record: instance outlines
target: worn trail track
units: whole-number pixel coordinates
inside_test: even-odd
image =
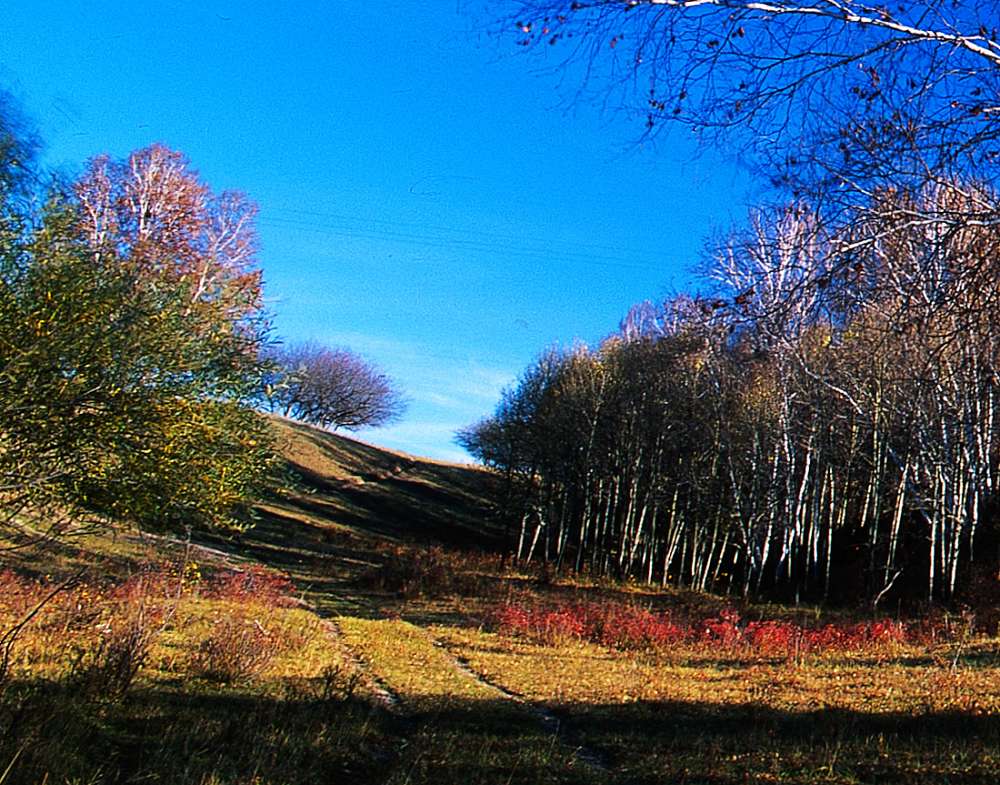
[[[556,742],[569,748],[577,760],[597,773],[607,775],[612,773],[612,767],[601,753],[578,742],[555,713],[494,681],[473,669],[469,662],[456,653],[424,627],[407,620],[408,625],[419,631],[430,646],[445,655],[453,672],[470,681],[500,700],[517,706],[541,724],[545,731],[551,734]],[[380,678],[363,656],[350,646],[335,620],[328,620],[337,631],[339,639],[355,665],[365,673],[368,682],[376,691],[377,699],[387,710],[399,713],[405,712],[405,697],[396,692],[386,681]],[[376,610],[369,606],[368,611]]]
[[[544,707],[528,700],[524,697],[494,682],[472,668],[468,661],[453,652],[441,641],[433,637],[430,632],[421,628],[433,646],[447,653],[457,671],[481,686],[490,690],[499,697],[519,705],[535,716],[545,729],[556,737],[559,742],[572,748],[576,758],[589,767],[604,773],[611,773],[612,768],[603,755],[597,751],[576,742],[558,716]]]

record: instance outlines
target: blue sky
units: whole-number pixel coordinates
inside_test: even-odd
[[[636,144],[642,126],[576,93],[581,75],[523,55],[512,36],[497,39],[486,32],[495,20],[479,6],[439,2],[76,2],[7,0],[0,49],[0,85],[18,97],[46,143],[45,162],[71,173],[98,152],[119,156],[156,141],[183,151],[213,189],[241,189],[260,205],[261,263],[278,336],[347,346],[371,358],[397,380],[411,402],[404,420],[388,428],[358,433],[364,440],[440,459],[469,460],[452,439],[454,430],[491,412],[502,389],[548,344],[596,343],[613,329],[632,303],[691,288],[690,272],[707,237],[743,216],[748,185],[742,169],[696,147],[679,129],[659,138],[655,146]]]

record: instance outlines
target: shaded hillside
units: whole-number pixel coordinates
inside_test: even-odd
[[[502,532],[491,523],[490,486],[494,478],[488,472],[469,466],[437,462],[375,447],[356,440],[276,417],[273,421],[284,466],[282,485],[257,506],[258,522],[237,541],[220,536],[198,535],[198,542],[286,571],[303,586],[339,594],[359,576],[383,562],[380,550],[388,544],[439,545],[466,550],[500,550],[503,546]]]
[[[375,447],[350,438],[286,420],[275,420],[280,450],[287,463],[290,485],[261,507],[266,516],[278,519],[287,517],[316,523],[358,536],[372,536],[423,544],[438,544],[490,549],[501,546],[500,532],[488,525],[491,475],[474,467],[433,461]]]
[[[191,541],[200,548],[198,560],[233,562],[254,561],[286,572],[303,587],[343,595],[359,576],[384,563],[386,545],[401,544],[422,546],[440,545],[464,551],[498,551],[504,547],[503,532],[493,524],[489,501],[492,474],[474,467],[438,462],[380,448],[285,419],[273,418],[278,450],[284,460],[277,488],[256,507],[256,524],[240,536],[195,530]],[[122,527],[97,528],[94,533],[7,552],[3,563],[36,574],[66,574],[86,566],[108,575],[129,575],[146,563],[182,553],[185,546],[179,534],[160,536]]]

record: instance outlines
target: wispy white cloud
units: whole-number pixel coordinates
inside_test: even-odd
[[[412,454],[450,462],[469,463],[473,461],[468,454],[453,442],[454,434],[458,426],[434,421],[420,421],[418,422],[405,422],[376,431],[361,434],[361,438],[372,443]]]
[[[456,398],[433,391],[423,391],[416,393],[410,393],[413,400],[423,402],[444,408],[453,409],[463,408],[464,402]]]
[[[326,331],[316,337],[319,342],[332,346],[345,347],[362,354],[373,355],[392,355],[403,358],[410,358],[419,356],[420,348],[418,344],[411,342],[370,333],[350,331]]]
[[[404,340],[358,331],[328,331],[316,336],[316,340],[328,345],[347,347],[373,360],[395,380],[410,405],[401,422],[384,428],[361,431],[360,436],[365,440],[415,454],[451,461],[469,461],[469,456],[454,443],[454,434],[493,410],[503,389],[515,380],[517,374],[507,369],[493,366],[479,358],[448,356],[428,349],[417,341]]]
[[[494,402],[498,400],[503,389],[511,384],[516,375],[506,370],[487,367],[471,361],[465,369],[465,373],[460,377],[454,380],[452,388],[453,392],[469,398]]]

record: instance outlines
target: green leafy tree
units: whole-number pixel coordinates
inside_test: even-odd
[[[7,264],[0,343],[3,347],[4,467],[5,484],[21,489],[20,507],[36,509],[42,500],[157,529],[185,524],[235,525],[264,480],[269,459],[266,423],[245,404],[257,369],[251,360],[233,362],[239,350],[216,335],[212,341],[189,331],[185,288],[138,287],[134,275],[116,264],[95,265],[88,246],[75,235],[74,215],[67,211],[49,216],[28,247],[29,264],[22,270]]]
[[[164,230],[144,233],[120,222],[109,222],[98,242],[83,180],[74,194],[55,196],[42,212],[26,214],[9,190],[4,192],[6,212],[19,218],[0,239],[0,520],[21,535],[28,521],[33,534],[56,534],[83,521],[125,520],[153,530],[188,526],[239,527],[246,523],[248,510],[265,486],[273,459],[268,424],[251,406],[264,370],[260,355],[269,328],[260,304],[259,274],[244,251],[252,247],[252,223],[248,219],[222,244],[208,242],[220,225],[212,197],[177,154],[158,148],[130,158],[129,173],[171,162],[181,168],[143,203],[146,216]],[[172,234],[185,221],[188,230]]]

